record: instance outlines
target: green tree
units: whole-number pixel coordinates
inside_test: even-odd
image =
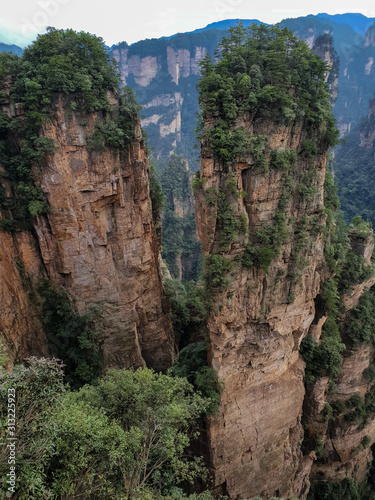
[[[205,471],[200,459],[186,455],[186,450],[192,438],[197,436],[197,421],[206,411],[208,404],[201,396],[195,393],[192,386],[184,378],[173,378],[166,375],[155,373],[151,370],[144,368],[133,372],[124,370],[110,371],[102,378],[97,386],[86,386],[70,397],[95,409],[103,409],[110,421],[115,421],[123,429],[127,443],[131,443],[126,455],[122,456],[119,464],[125,488],[129,497],[136,496],[146,485],[165,493],[173,485],[186,481],[191,481]]]

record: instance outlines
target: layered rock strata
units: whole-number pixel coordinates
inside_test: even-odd
[[[90,152],[87,143],[97,121],[102,119],[99,113],[87,115],[83,121],[81,114],[66,110],[69,105],[60,97],[55,101],[54,118],[43,126],[39,135],[53,140],[56,149],[34,172],[35,183],[41,187],[49,207],[49,213],[34,220],[32,233],[17,232],[12,236],[2,232],[1,241],[9,243],[6,250],[9,256],[11,246],[19,245],[19,241],[29,242],[28,251],[19,251],[20,265],[25,267],[32,283],[48,276],[54,285],[65,287],[77,312],[82,315],[91,305],[99,305],[102,312],[98,323],[101,333],[101,347],[105,368],[118,367],[135,368],[145,365],[161,370],[170,366],[175,356],[175,346],[170,318],[170,308],[164,292],[159,263],[160,245],[155,233],[149,188],[149,168],[146,150],[138,126],[133,144],[122,150],[106,149],[100,152]],[[26,299],[21,289],[15,292],[4,285],[5,280],[10,279],[15,287],[21,288],[12,263],[8,264],[15,277],[14,281],[6,270],[3,278],[3,309],[1,329],[6,340],[12,359],[30,354],[43,354],[48,347],[40,341],[31,349],[25,347],[20,350],[16,345],[28,343],[40,330],[38,319],[34,319],[32,300]],[[26,305],[11,304],[10,293],[15,293],[20,301],[24,300]],[[30,266],[28,256],[31,248],[35,255]],[[116,98],[109,96],[113,107],[117,105]],[[13,117],[13,111],[5,106],[5,110]],[[18,323],[25,325],[19,330]]]
[[[232,269],[228,274],[225,290],[213,290],[213,307],[208,318],[210,363],[225,385],[218,414],[209,424],[209,436],[215,492],[228,494],[230,499],[247,498],[258,495],[267,498],[272,495],[287,497],[304,487],[313,459],[304,464],[301,449],[303,434],[301,423],[302,407],[305,392],[303,380],[305,364],[299,354],[300,343],[309,330],[315,315],[315,300],[324,277],[323,262],[323,231],[325,224],[323,209],[323,187],[327,152],[323,150],[312,159],[305,158],[301,145],[306,138],[301,121],[289,127],[263,121],[254,122],[248,115],[240,122],[246,133],[268,138],[270,151],[295,150],[298,156],[288,173],[271,167],[268,172],[259,171],[251,154],[240,157],[230,172],[214,156],[209,144],[203,143],[200,174],[201,186],[195,193],[198,230],[205,254],[218,254],[232,262]],[[260,230],[271,226],[282,208],[285,215],[287,235],[278,254],[273,259],[268,269],[255,266],[250,271],[240,264],[247,242],[255,241]],[[245,218],[248,232],[240,235],[223,251],[217,204],[206,201],[213,190],[225,193],[237,219]],[[299,193],[298,186],[302,178],[318,187],[308,201]],[[307,230],[301,250],[301,226]],[[228,185],[235,186],[235,193],[228,189]],[[311,173],[309,180],[304,175]]]

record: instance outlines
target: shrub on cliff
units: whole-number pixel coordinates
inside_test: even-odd
[[[239,154],[250,146],[243,130],[236,125],[236,119],[248,112],[255,119],[260,118],[288,124],[296,120],[302,121],[306,132],[309,134],[310,150],[318,151],[337,144],[338,133],[336,129],[325,81],[327,65],[307,47],[303,41],[295,37],[288,29],[275,26],[255,25],[245,28],[241,23],[229,29],[229,36],[222,39],[221,50],[213,61],[208,54],[200,64],[202,77],[198,84],[201,119],[200,124],[202,136],[209,138],[216,157],[226,164],[233,162]],[[205,128],[201,125],[211,119],[209,127]]]
[[[220,401],[220,395],[223,389],[223,384],[219,381],[218,376],[214,369],[208,366],[207,355],[207,345],[205,341],[190,344],[180,351],[178,359],[172,367],[171,372],[174,376],[181,377],[185,377],[208,402],[207,413],[211,415],[215,415],[218,409]]]

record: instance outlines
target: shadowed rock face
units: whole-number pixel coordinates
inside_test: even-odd
[[[213,291],[213,306],[208,321],[210,341],[210,362],[225,385],[218,416],[209,423],[212,466],[216,491],[228,493],[229,498],[278,495],[286,497],[292,493],[298,494],[304,489],[313,458],[303,459],[301,449],[303,433],[301,423],[302,407],[305,391],[303,381],[305,365],[299,354],[300,341],[307,334],[315,313],[314,299],[324,278],[322,232],[325,225],[323,210],[323,184],[325,172],[326,151],[322,151],[312,159],[307,160],[301,152],[301,144],[305,139],[302,123],[296,123],[291,127],[276,125],[270,122],[254,123],[250,117],[245,117],[241,124],[247,132],[268,137],[270,149],[295,149],[298,158],[288,173],[270,167],[269,172],[259,172],[251,155],[240,158],[233,170],[237,193],[245,191],[246,195],[232,196],[231,203],[236,217],[247,217],[248,235],[238,236],[226,251],[220,251],[221,232],[219,227],[217,205],[207,202],[207,190],[214,187],[218,191],[227,189],[229,174],[213,156],[208,144],[203,145],[200,178],[204,180],[195,192],[198,231],[206,254],[218,252],[235,263],[235,269],[230,273],[225,291]],[[291,186],[284,212],[286,216],[287,236],[279,254],[272,260],[267,274],[259,266],[247,271],[237,260],[242,255],[248,240],[253,241],[260,229],[270,225],[278,211],[286,182]],[[309,182],[318,188],[307,202],[298,192],[299,179],[309,170],[314,173]],[[305,262],[295,276],[299,237],[298,228],[303,220],[309,234],[299,255]]]
[[[35,183],[41,186],[50,207],[49,215],[36,218],[34,225],[34,238],[24,233],[22,237],[36,255],[31,266],[20,252],[20,257],[33,282],[48,276],[54,284],[65,286],[80,315],[91,305],[100,305],[103,312],[97,326],[101,331],[101,342],[105,368],[135,368],[145,365],[161,370],[170,366],[175,356],[175,346],[170,318],[170,308],[164,293],[159,263],[160,245],[155,233],[149,189],[149,168],[147,155],[138,126],[133,144],[119,153],[108,149],[98,153],[90,153],[87,147],[87,139],[93,131],[95,120],[102,118],[94,114],[85,117],[85,123],[74,113],[66,111],[65,103],[60,97],[56,102],[54,119],[42,127],[41,135],[53,139],[57,150],[34,172]],[[43,354],[48,348],[41,342],[33,351],[25,348],[19,352],[13,346],[22,338],[38,334],[31,324],[20,331],[15,331],[15,320],[9,319],[4,326],[13,342],[6,342],[13,357],[31,354]],[[27,316],[32,306],[30,302],[21,312],[17,306],[8,307],[4,317]],[[10,240],[9,245],[14,244],[21,237],[17,232],[13,239],[7,234],[2,234],[2,241]],[[117,106],[116,100],[111,96],[112,105]]]

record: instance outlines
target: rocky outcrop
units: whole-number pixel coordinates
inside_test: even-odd
[[[261,121],[255,122],[245,117],[241,124],[247,132],[269,139],[270,150],[284,151],[289,148],[298,152],[296,161],[287,176],[282,170],[271,169],[267,172],[257,170],[254,159],[250,154],[240,157],[231,174],[214,158],[208,143],[203,145],[200,175],[201,185],[195,192],[198,230],[205,254],[219,253],[232,262],[233,267],[224,290],[213,290],[213,305],[208,321],[210,362],[225,385],[218,416],[210,421],[208,430],[211,450],[211,459],[216,493],[227,493],[231,499],[257,496],[286,496],[301,493],[296,488],[303,488],[312,462],[312,458],[303,459],[301,449],[303,434],[301,423],[302,407],[305,392],[303,380],[305,366],[299,354],[300,342],[307,333],[315,315],[314,301],[324,277],[322,232],[325,222],[322,199],[326,154],[324,150],[313,159],[314,182],[318,189],[308,203],[298,193],[298,180],[308,169],[308,162],[301,152],[301,145],[304,139],[302,123],[287,127]],[[285,186],[289,183],[291,189],[282,210],[286,216],[288,237],[282,247],[279,255],[272,260],[268,270],[257,267],[249,270],[239,264],[248,240],[253,241],[260,229],[271,226],[280,208],[280,200],[285,198]],[[225,191],[229,197],[228,184],[235,186],[236,193],[231,202],[236,217],[246,217],[249,234],[236,238],[227,251],[222,251],[217,205],[207,202],[210,192]],[[310,228],[300,256],[304,263],[297,276],[296,262],[300,223]]]
[[[35,241],[31,235],[23,232],[12,235],[4,232],[0,232],[0,324],[1,340],[7,351],[11,366],[15,362],[19,362],[30,355],[46,356],[50,353],[40,319],[40,310],[37,306],[33,292],[33,283],[29,281],[31,276],[43,276],[43,266],[40,255],[35,246]]]
[[[112,54],[119,66],[124,84],[126,84],[130,74],[133,76],[136,84],[145,87],[154,79],[158,72],[162,70],[162,64],[159,57],[153,56],[148,56],[142,57],[135,54],[128,55],[129,51],[129,47],[118,47],[114,46],[112,50]],[[185,78],[190,76],[199,74],[199,61],[203,59],[207,51],[205,47],[195,47],[192,54],[189,50],[182,48],[177,50],[168,44],[165,49],[166,51],[166,63],[168,72],[171,77],[173,82],[178,85],[181,78]]]
[[[373,25],[369,27],[366,33],[364,42],[364,46],[367,47],[375,47],[375,22]]]
[[[350,477],[361,483],[366,479],[373,458],[370,446],[375,440],[375,425],[372,411],[366,416],[363,408],[355,417],[353,411],[357,411],[369,395],[373,383],[364,377],[364,372],[373,362],[374,353],[372,346],[367,343],[353,343],[346,329],[348,315],[353,308],[357,307],[359,300],[363,295],[375,282],[374,276],[364,282],[353,286],[342,298],[344,310],[339,321],[342,340],[345,344],[340,376],[330,388],[329,377],[320,377],[312,383],[308,385],[304,404],[304,416],[306,424],[305,439],[319,449],[319,454],[311,469],[310,480],[315,482],[326,481],[336,483],[342,480],[346,477]],[[366,236],[356,235],[354,228],[350,234],[352,251],[361,258],[369,265],[374,248],[373,235],[372,231]]]
[[[338,89],[339,73],[339,59],[336,51],[334,48],[334,42],[332,36],[325,34],[317,37],[314,43],[313,48],[314,53],[316,54],[328,65],[329,71],[327,71],[326,80],[329,94],[330,94],[332,108],[337,101],[339,88]]]
[[[101,314],[98,324],[101,332],[100,341],[105,368],[121,367],[134,368],[145,365],[162,370],[170,366],[175,356],[175,344],[171,325],[169,304],[164,294],[159,262],[160,247],[154,228],[149,187],[149,168],[146,150],[138,126],[133,144],[122,150],[106,149],[100,152],[89,151],[87,143],[97,121],[102,119],[100,114],[88,114],[84,121],[78,112],[67,111],[69,104],[60,96],[54,103],[54,117],[42,127],[40,135],[54,141],[56,149],[34,173],[35,183],[41,187],[49,207],[49,214],[35,218],[32,233],[16,231],[13,237],[1,232],[2,249],[7,256],[1,265],[6,267],[1,285],[3,296],[2,307],[5,320],[2,331],[13,359],[31,354],[44,354],[48,347],[41,341],[40,322],[32,310],[34,301],[26,298],[10,255],[12,248],[18,248],[19,266],[25,267],[33,282],[48,276],[53,285],[65,287],[77,312],[82,315],[91,305],[100,306]],[[39,339],[32,348],[27,347],[37,335]],[[114,96],[109,96],[114,107],[118,104]],[[12,303],[12,295],[19,297]]]
[[[197,156],[193,149],[195,139],[196,115],[198,111],[197,92],[195,87],[200,73],[199,63],[207,53],[213,54],[225,32],[214,29],[207,38],[206,33],[184,34],[174,36],[167,40],[163,39],[144,40],[129,47],[124,42],[112,47],[111,52],[118,64],[123,82],[133,88],[142,107],[142,126],[146,129],[150,146],[154,148],[154,154],[162,163],[166,162],[173,151],[184,154],[189,163],[189,167],[194,171],[198,168]]]
[[[160,137],[166,146],[160,152],[158,147],[155,156],[164,162],[172,152],[181,145],[182,138],[181,133],[181,112],[193,115],[197,110],[197,103],[188,98],[184,108],[184,98],[182,94],[181,83],[193,79],[191,82],[193,87],[199,74],[199,63],[207,53],[207,49],[203,46],[197,46],[191,51],[184,48],[175,48],[171,45],[163,46],[162,53],[157,56],[148,56],[142,57],[127,47],[115,46],[111,51],[119,66],[122,79],[125,84],[129,84],[137,89],[147,87],[153,84],[154,88],[146,94],[140,89],[138,93],[142,93],[140,101],[144,108],[142,126],[146,128],[152,125],[157,125],[157,132],[152,129],[150,139],[152,144],[156,143]],[[189,129],[193,133],[194,124],[185,124]],[[186,105],[189,107],[193,105],[195,110],[186,110]],[[192,87],[191,91],[196,92]]]

